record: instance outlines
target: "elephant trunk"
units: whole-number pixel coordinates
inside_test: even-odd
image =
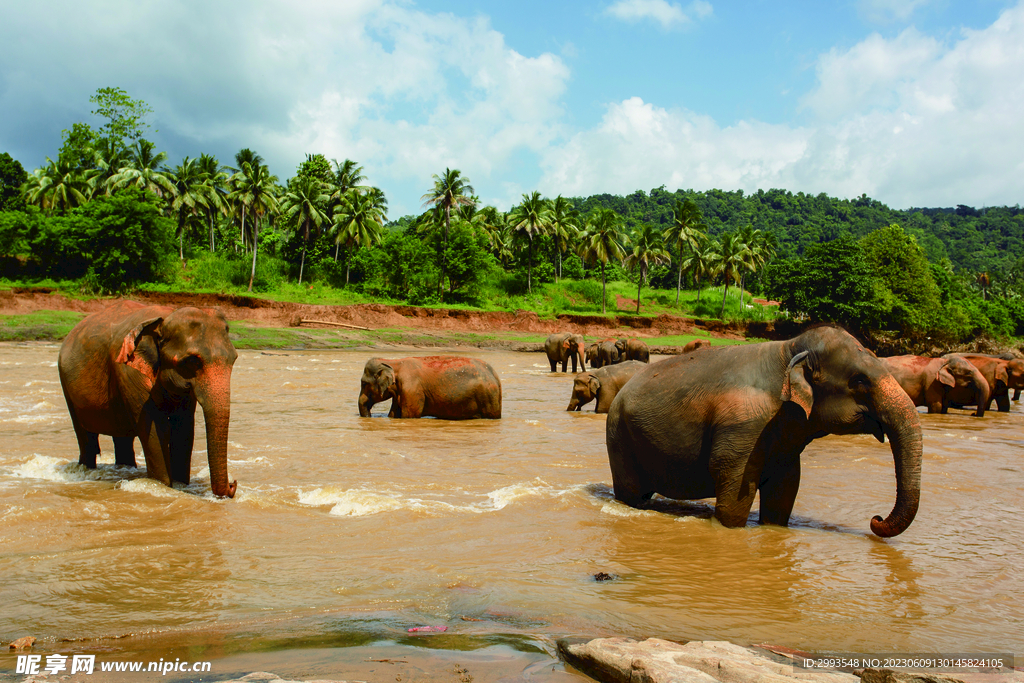
[[[989,383],[980,372],[974,372],[977,376],[974,380],[976,391],[975,400],[976,398],[976,407],[975,416],[979,417],[983,417],[991,399]]]
[[[581,371],[586,371],[586,365],[585,358],[586,360],[585,343],[580,341],[577,346],[577,355],[579,359]]]
[[[894,508],[885,520],[878,516],[873,517],[870,524],[872,532],[881,537],[890,537],[898,535],[907,529],[915,518],[919,505],[922,452],[922,438],[919,416],[912,402],[893,377],[887,376],[878,383],[875,396],[878,415],[884,432],[888,436],[893,454],[897,484],[897,494]]]
[[[371,417],[371,409],[374,404],[366,392],[365,391],[360,393],[358,403],[359,415],[362,417]]]
[[[227,446],[230,417],[230,389],[231,367],[225,369],[219,368],[208,371],[203,381],[194,385],[197,400],[203,409],[207,435],[207,449],[212,491],[217,496],[233,498],[237,487],[237,481],[228,482],[227,461]]]

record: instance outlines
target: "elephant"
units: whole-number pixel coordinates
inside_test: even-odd
[[[227,447],[230,413],[230,379],[237,353],[229,339],[227,321],[220,311],[190,307],[151,306],[124,300],[85,318],[67,335],[59,351],[58,373],[79,446],[79,463],[94,469],[99,451],[98,433],[114,438],[116,463],[135,466],[133,440],[139,437],[145,458],[148,476],[169,486],[174,481],[189,484],[197,402],[203,408],[212,492],[218,496],[234,497],[237,481],[228,482]]]
[[[601,367],[615,364],[624,360],[620,354],[616,340],[606,340],[598,342],[597,357]]]
[[[568,361],[572,360],[572,372],[577,373],[577,358],[582,372],[585,368],[585,342],[582,335],[567,333],[555,333],[548,337],[544,346],[551,368],[551,372],[555,372],[557,364],[561,362],[561,372],[566,373]]]
[[[599,343],[596,342],[589,345],[586,349],[586,359],[592,369],[597,369],[603,366],[599,357]]]
[[[628,505],[641,508],[655,492],[674,499],[716,498],[714,516],[726,527],[745,526],[756,493],[760,492],[760,524],[788,525],[800,481],[800,454],[810,441],[828,434],[872,433],[880,442],[889,437],[895,465],[897,492],[894,508],[885,520],[875,515],[870,525],[874,534],[885,538],[903,533],[913,521],[919,505],[922,439],[919,415],[910,399],[880,360],[840,327],[815,327],[788,341],[714,347],[697,354],[681,355],[650,365],[638,372],[620,391],[610,408],[606,426],[606,440],[615,498]]]
[[[703,348],[711,348],[711,344],[709,340],[703,339],[696,339],[687,343],[683,348],[682,354],[687,354]]]
[[[578,374],[574,379],[573,392],[566,411],[581,411],[583,406],[596,399],[595,413],[607,413],[612,402],[619,391],[633,376],[636,372],[645,366],[644,361],[628,360],[621,363]]]
[[[956,354],[950,354],[942,358],[930,358],[913,355],[894,356],[880,359],[915,404],[928,407],[928,412],[946,414],[952,402],[978,406],[974,416],[982,417],[989,402],[990,388],[982,373],[970,362]]]
[[[620,360],[636,360],[645,363],[649,363],[650,352],[646,343],[641,340],[629,338],[631,339],[620,339],[616,341],[616,349],[618,350]]]
[[[501,419],[502,396],[500,379],[492,367],[482,360],[450,356],[426,356],[391,360],[372,358],[365,363],[358,403],[360,417],[369,417],[373,405],[391,397],[392,403],[388,416],[394,418],[415,418],[430,416],[452,420],[482,418]]]
[[[964,353],[960,354],[945,354],[944,358],[953,355],[959,355],[973,364],[985,378],[990,387],[989,404],[994,398],[999,412],[1008,412],[1010,408],[1010,398],[1008,390],[1012,389],[1024,388],[1024,360],[1014,358],[1009,360],[989,355],[974,353]],[[953,402],[962,405],[970,405],[969,401],[964,403],[954,400]]]
[[[1011,353],[1005,353],[994,356],[1007,361],[1019,360],[1018,356]],[[1021,392],[1023,387],[1014,387],[1014,393],[1012,397],[1012,401],[1019,401],[1021,397]]]

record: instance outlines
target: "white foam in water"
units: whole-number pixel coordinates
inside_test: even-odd
[[[339,516],[364,516],[386,511],[396,510],[403,507],[403,502],[392,496],[371,491],[354,489],[346,490],[340,490],[330,487],[320,488],[304,493],[300,492],[299,502],[306,505],[319,506],[333,505],[329,514]]]
[[[24,384],[25,387],[29,387],[40,384],[58,384],[59,382],[55,380],[52,381],[48,380],[30,380]]]
[[[522,483],[511,485],[491,492],[486,495],[489,497],[493,510],[500,510],[515,501],[526,497],[555,493],[560,494],[566,492],[562,491],[556,492],[553,488],[545,484],[529,484]]]
[[[25,463],[10,468],[10,472],[14,477],[36,479],[47,481],[70,483],[88,481],[116,481],[124,478],[125,469],[110,464],[100,464],[94,469],[89,469],[75,461],[70,461],[47,456],[35,455]]]
[[[183,495],[188,495],[183,491],[189,489],[196,484],[186,487],[179,485],[173,488],[155,480],[146,478],[139,478],[137,479],[127,480],[123,479],[116,484],[115,488],[128,492],[139,493],[144,493],[158,497],[171,498],[177,498]]]

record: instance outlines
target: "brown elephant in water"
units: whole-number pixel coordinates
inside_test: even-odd
[[[557,364],[561,362],[561,371],[566,373],[568,362],[571,358],[573,374],[577,372],[577,359],[582,372],[585,368],[585,341],[582,335],[569,333],[556,333],[549,336],[545,342],[545,351],[551,367],[551,372],[555,372]]]
[[[581,411],[583,406],[596,399],[595,413],[607,413],[615,397],[619,391],[633,376],[638,371],[647,365],[641,361],[628,360],[621,363],[578,374],[574,379],[573,392],[566,411]]]
[[[655,493],[678,499],[716,498],[715,517],[727,527],[745,526],[756,494],[760,493],[760,523],[787,525],[800,483],[800,454],[811,440],[830,434],[872,433],[880,441],[890,438],[896,473],[897,491],[895,506],[886,520],[876,516],[870,521],[873,533],[887,537],[902,533],[912,523],[919,505],[922,440],[919,416],[910,399],[880,360],[841,328],[816,327],[789,341],[718,347],[654,363],[639,371],[620,391],[611,406],[606,426],[607,444],[615,498],[631,506],[640,507]]]
[[[135,466],[133,439],[139,437],[147,465],[147,476],[169,485],[174,481],[189,484],[197,402],[203,409],[206,426],[207,448],[212,490],[218,496],[234,497],[237,482],[227,483],[227,444],[230,415],[230,379],[237,354],[228,337],[228,322],[219,311],[189,307],[150,306],[124,300],[84,319],[65,338],[58,356],[58,372],[79,446],[79,463],[94,469],[99,451],[98,433],[113,436],[117,464]]]
[[[360,417],[369,417],[372,406],[389,398],[393,399],[388,417],[399,418],[416,418],[428,416],[454,420],[480,418],[497,419],[501,417],[502,399],[501,384],[497,374],[487,362],[471,358],[446,356],[427,356],[391,360],[372,358],[366,363],[362,377],[358,405]]]
[[[978,405],[975,416],[982,417],[989,402],[990,388],[982,373],[970,362],[956,354],[950,354],[942,358],[930,358],[913,355],[908,355],[880,358],[916,406],[928,406],[928,412],[946,414],[951,403]]]
[[[603,366],[599,357],[599,343],[596,342],[589,345],[586,349],[586,359],[592,369],[597,369]]]
[[[711,341],[704,339],[696,339],[687,343],[683,348],[682,353],[687,354],[702,348],[711,348]]]
[[[1008,412],[1010,408],[1010,402],[1009,389],[1015,389],[1024,388],[1024,360],[1014,358],[1008,359],[977,353],[963,353],[961,354],[947,354],[943,357],[954,355],[960,356],[972,363],[984,376],[990,387],[989,405],[984,406],[987,410],[990,406],[991,400],[995,400],[999,412]],[[969,402],[962,403],[954,399],[953,403],[960,405],[973,405]]]
[[[619,348],[615,340],[606,340],[598,342],[597,355],[599,363],[598,367],[602,367],[615,364],[620,362],[624,359],[619,352]]]
[[[616,341],[616,349],[618,350],[620,361],[633,360],[639,361],[645,363],[649,363],[650,352],[649,348],[645,342],[641,340],[632,338],[627,339],[623,338]]]

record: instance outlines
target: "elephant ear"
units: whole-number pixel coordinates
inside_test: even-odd
[[[156,369],[154,364],[145,358],[142,353],[137,353],[137,348],[143,335],[147,332],[154,332],[163,319],[162,317],[156,317],[141,322],[132,328],[124,337],[116,361],[118,363],[128,365],[143,374],[149,381],[151,386],[156,380]]]
[[[598,378],[592,375],[591,375],[588,381],[588,385],[590,390],[592,394],[596,397],[601,386],[601,384]]]
[[[949,387],[955,387],[955,379],[949,371],[949,363],[945,363],[939,370],[937,374],[937,380],[942,384]]]
[[[781,401],[792,401],[801,407],[809,419],[813,403],[813,390],[806,377],[809,352],[803,351],[792,358],[783,379],[781,394]]]
[[[377,391],[381,397],[387,397],[390,389],[395,384],[395,377],[393,367],[385,363],[381,363],[381,367],[377,372],[375,376],[375,383]]]
[[[563,349],[569,349],[570,347],[570,338],[567,338],[563,340],[561,345]]]
[[[1004,385],[1009,385],[1007,366],[1005,363],[997,364],[994,375],[994,379],[998,382],[1002,381]]]

